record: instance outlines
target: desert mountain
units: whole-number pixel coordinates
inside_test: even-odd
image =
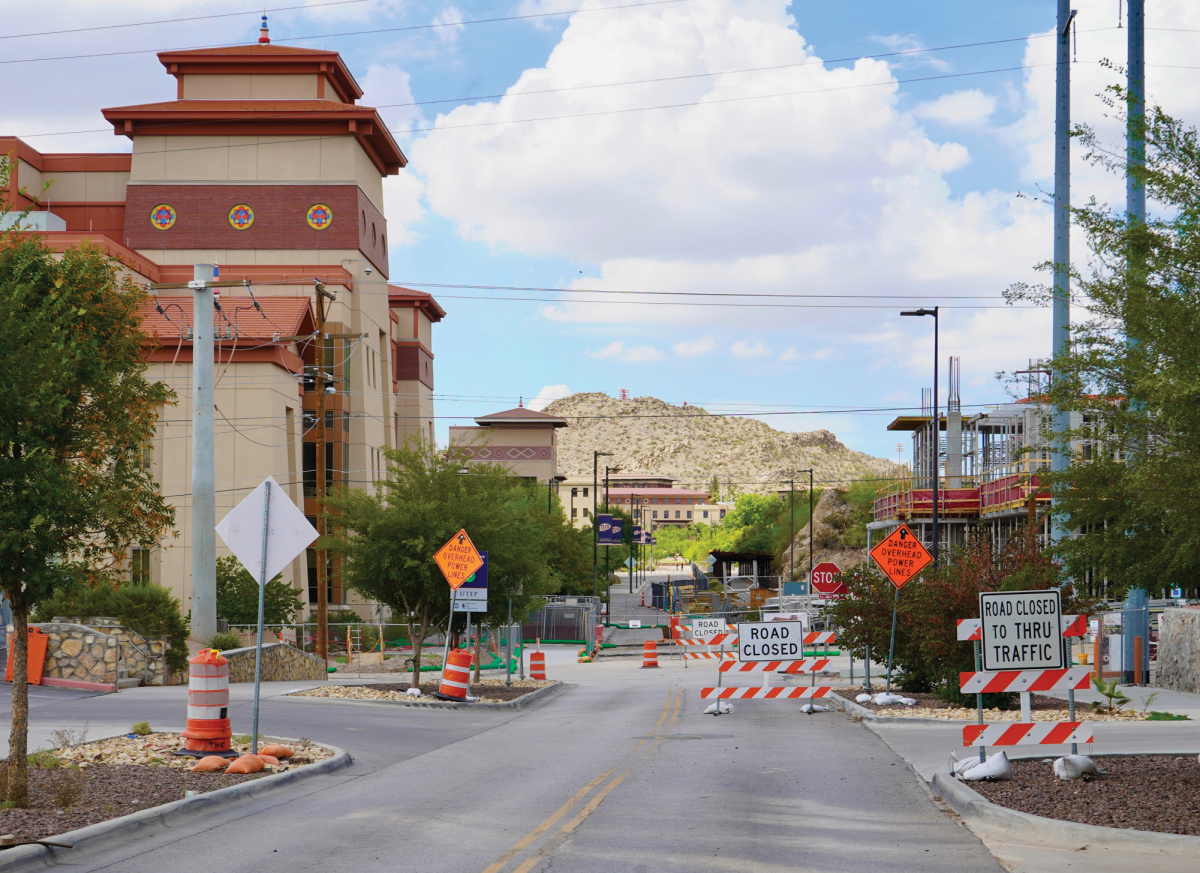
[[[894,463],[849,449],[829,431],[781,432],[756,419],[713,415],[697,406],[674,406],[653,397],[615,399],[603,393],[577,393],[550,403],[543,411],[568,419],[570,427],[559,430],[558,467],[560,474],[592,474],[592,451],[611,451],[615,457],[608,462],[626,471],[674,477],[679,487],[707,488],[714,474],[718,476],[723,498],[728,492],[727,482],[734,484],[739,492],[766,493],[787,487],[786,480],[794,476],[797,488],[807,485],[807,475],[795,471],[812,467],[817,487],[845,487],[855,478],[874,478],[892,473]]]

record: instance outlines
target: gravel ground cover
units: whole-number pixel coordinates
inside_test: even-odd
[[[977,720],[977,710],[973,707],[967,708],[957,707],[926,693],[894,692],[918,701],[913,707],[900,704],[880,705],[870,702],[857,704],[882,716],[971,721]],[[1065,721],[1069,719],[1069,710],[1064,700],[1033,693],[1031,703],[1031,713],[1034,721]],[[1146,715],[1134,710],[1119,710],[1113,713],[1094,713],[1086,704],[1076,703],[1076,719],[1090,721],[1129,721],[1144,720]],[[1021,713],[1019,707],[1011,710],[984,708],[984,722],[1020,721]],[[837,693],[845,699],[854,702],[857,695],[865,692],[859,689],[838,689]]]
[[[357,661],[332,665],[338,674],[369,675],[384,673],[411,673],[408,665],[411,658],[411,653],[405,654],[390,655],[379,664],[365,664],[359,665]],[[422,666],[442,666],[442,658],[440,652],[436,654],[422,653]]]
[[[1012,762],[1013,780],[1005,782],[972,783],[970,787],[994,803],[1027,813],[1090,825],[1200,836],[1200,764],[1195,757],[1155,756],[1123,756],[1094,759],[1100,773],[1088,779],[1068,782],[1053,776],[1051,759]]]
[[[204,793],[332,757],[333,752],[306,742],[288,744],[296,754],[278,767],[269,767],[256,774],[225,774],[221,772],[188,772],[196,759],[170,754],[182,746],[182,737],[172,733],[156,733],[133,739],[122,737],[69,746],[36,754],[42,765],[29,767],[30,803],[29,808],[0,808],[0,835],[20,841],[42,839],[184,798],[188,792]],[[249,752],[249,742],[234,743],[235,750]]]
[[[299,696],[340,699],[410,701],[415,699],[407,695],[408,683],[390,684],[364,685],[327,685],[296,692],[291,696]],[[479,683],[470,683],[469,694],[484,701],[497,702],[509,701],[551,684],[551,680],[521,680],[513,678],[511,688],[507,687],[504,679],[486,679]],[[437,682],[421,683],[422,699],[438,700],[430,696],[440,687]]]

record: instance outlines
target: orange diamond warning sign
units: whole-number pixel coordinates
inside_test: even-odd
[[[870,551],[870,555],[896,588],[901,588],[933,560],[932,556],[912,531],[905,525],[901,525]]]
[[[434,559],[451,587],[456,590],[472,576],[483,564],[483,559],[471,541],[465,530],[461,530],[434,554]]]

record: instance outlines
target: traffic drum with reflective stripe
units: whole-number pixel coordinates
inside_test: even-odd
[[[229,705],[229,671],[228,662],[216,649],[203,650],[189,660],[189,687],[187,711],[187,728],[182,732],[185,752],[222,753],[231,751],[232,740],[231,725],[228,715]]]
[[[467,698],[472,657],[469,653],[461,650],[453,650],[449,654],[438,691],[434,696],[447,700],[465,701]]]

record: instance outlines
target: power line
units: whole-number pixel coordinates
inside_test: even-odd
[[[551,17],[637,8],[688,2],[688,0],[646,0],[646,2],[601,7],[488,18],[391,27],[291,37],[272,38],[272,43],[299,42],[310,40],[404,32],[523,20],[540,19]],[[148,49],[2,60],[0,65],[110,57],[157,53],[165,51],[186,51],[247,45],[243,42],[235,42],[162,49]]]
[[[128,28],[198,21],[233,17],[252,16],[262,13],[298,10],[306,10],[323,7],[349,5],[370,2],[372,0],[332,0],[332,2],[321,2],[295,6],[275,7],[234,12],[118,24],[92,26],[50,31],[0,35],[0,40],[45,36]]]

